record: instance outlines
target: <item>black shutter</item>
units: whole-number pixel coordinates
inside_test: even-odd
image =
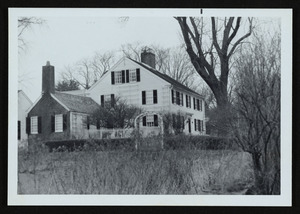
[[[87,129],[90,129],[90,118],[91,117],[87,116]]]
[[[55,132],[55,116],[53,115],[51,115],[51,131],[54,132]]]
[[[31,129],[30,131],[31,127],[31,123],[30,125],[31,120],[30,122],[30,117],[26,117],[26,132],[29,136]]]
[[[194,119],[194,127],[196,132],[197,130],[196,131],[197,126],[197,121],[198,120]]]
[[[111,84],[114,85],[115,83],[115,77],[114,79],[115,75],[114,77],[114,71],[112,71],[111,74]]]
[[[174,103],[174,90],[172,88],[171,92],[172,98],[172,103]]]
[[[188,107],[188,95],[186,95],[186,107]]]
[[[180,94],[177,90],[176,92],[176,104],[179,105],[180,105]]]
[[[100,129],[100,120],[101,119],[97,118],[96,123],[96,128],[99,129]]]
[[[125,70],[123,70],[121,71],[122,77],[122,83],[125,83]]]
[[[115,102],[114,95],[115,94],[111,94],[111,107],[114,107]]]
[[[64,132],[67,128],[67,114],[63,114],[63,130]]]
[[[18,140],[22,139],[21,138],[21,121],[18,120],[17,122],[19,123],[17,123],[18,127]]]
[[[191,96],[189,96],[189,106],[191,109]]]
[[[100,104],[101,102],[101,107],[104,107],[104,95],[101,95],[101,99]]]
[[[201,131],[204,131],[203,122],[203,120],[201,120]]]
[[[144,116],[143,119],[143,126],[146,126],[146,116]]]
[[[153,103],[156,104],[157,102],[157,90],[153,90]]]
[[[41,116],[38,116],[38,133],[41,133],[42,131],[42,120]]]
[[[145,105],[146,103],[146,91],[142,91],[142,104]]]
[[[200,103],[198,98],[197,101],[197,110],[200,110]]]
[[[154,126],[158,126],[158,116],[156,115],[154,115]]]
[[[140,69],[138,67],[136,70],[136,76],[137,82],[140,82]]]
[[[129,70],[126,70],[126,83],[129,83]]]
[[[183,93],[180,93],[180,105],[183,106]]]
[[[194,109],[196,109],[196,101],[194,97],[193,99]]]
[[[203,103],[202,105],[202,100],[200,100],[200,111],[202,111],[202,107]]]
[[[198,130],[201,131],[200,120],[198,120]]]

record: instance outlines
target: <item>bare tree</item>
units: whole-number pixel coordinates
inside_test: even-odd
[[[91,116],[91,122],[95,124],[97,124],[98,122],[99,127],[112,128],[129,128],[134,126],[134,120],[136,116],[142,112],[141,108],[140,108],[136,106],[127,104],[126,100],[123,100],[118,97],[114,97],[114,98],[107,101],[94,112]]]
[[[72,80],[79,83],[80,87],[84,88],[85,89],[89,89],[96,81],[100,79],[104,72],[108,70],[113,62],[114,62],[114,55],[112,52],[108,52],[103,54],[99,52],[96,52],[94,56],[92,58],[88,58],[88,57],[82,59],[72,65],[66,66],[64,70],[61,74],[62,78],[66,81],[70,81]]]
[[[242,42],[244,40],[251,35],[253,30],[252,19],[248,18],[248,32],[237,38],[241,25],[242,17],[234,18],[234,17],[219,19],[211,16],[210,23],[205,22],[204,18],[184,17],[175,17],[180,26],[187,52],[194,67],[197,72],[203,79],[211,89],[216,99],[217,106],[221,108],[228,106],[228,92],[227,88],[228,84],[228,77],[230,69],[230,60],[238,47]],[[211,29],[207,31],[207,27],[211,27]],[[223,32],[221,36],[221,31]]]
[[[231,122],[232,128],[232,133],[236,142],[243,151],[250,153],[253,161],[253,165],[255,181],[255,186],[250,190],[255,194],[280,194],[280,71],[281,67],[280,62],[281,45],[279,32],[274,37],[266,39],[260,36],[255,37],[255,44],[249,50],[243,50],[237,61],[236,66],[237,72],[235,78],[235,95],[234,111],[232,115],[233,119]]]
[[[18,18],[18,40],[19,44],[18,45],[19,49],[23,50],[24,51],[26,49],[27,45],[27,43],[23,36],[25,31],[32,28],[33,25],[41,25],[45,23],[46,21],[43,19],[35,17],[22,17]]]

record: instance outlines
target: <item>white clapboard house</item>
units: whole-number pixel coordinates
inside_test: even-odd
[[[100,105],[104,105],[105,102],[118,97],[125,100],[128,104],[132,104],[140,107],[146,112],[153,112],[161,115],[168,112],[176,114],[178,111],[185,115],[183,123],[185,133],[198,134],[205,135],[205,105],[203,96],[199,94],[170,77],[160,72],[155,69],[155,55],[149,51],[145,51],[141,53],[141,62],[136,61],[127,57],[124,57],[115,64],[110,70],[103,74],[101,78],[87,91],[83,94],[90,97]],[[144,116],[139,125],[139,127],[149,127],[158,126],[157,117],[155,114],[150,114]]]

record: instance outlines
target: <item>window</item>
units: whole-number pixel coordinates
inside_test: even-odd
[[[191,108],[191,96],[187,95],[186,96],[186,107]]]
[[[146,103],[149,104],[153,104],[153,92],[151,91],[146,91]]]
[[[56,114],[55,117],[55,132],[63,132],[63,115],[61,114]]]
[[[129,70],[129,82],[136,82],[137,81],[136,74],[137,74],[136,69],[131,69],[133,70]]]
[[[199,112],[200,108],[200,101],[201,100],[197,99],[197,109]]]
[[[106,95],[101,95],[100,97],[100,101],[101,107],[108,106],[109,106],[113,107],[115,103],[115,101],[114,94],[108,94]]]
[[[198,131],[199,130],[199,126],[198,121],[199,120],[195,119],[194,120],[195,131]]]
[[[150,104],[156,104],[158,103],[157,98],[157,90],[149,90],[147,91],[142,91],[142,103],[143,105]]]
[[[158,116],[156,115],[146,115],[148,116],[144,116],[143,119],[143,126],[152,127],[157,127],[158,125]]]
[[[32,118],[31,116],[30,124],[31,124],[30,126],[31,134],[38,134],[38,116],[33,116]]]
[[[127,83],[132,82],[140,82],[140,69],[138,68],[139,69],[135,69],[116,71],[112,71],[111,74],[111,83],[112,85],[117,84]]]
[[[172,93],[172,101],[173,105],[175,102],[178,106],[179,105],[183,106],[183,93],[182,93],[178,91],[173,90],[171,91]]]
[[[152,116],[146,116],[146,124],[149,128],[150,127],[154,126],[154,117]]]
[[[204,129],[203,120],[200,120],[194,119],[195,127],[195,131],[204,131]]]
[[[203,120],[200,120],[200,131],[204,131],[204,127]]]
[[[115,78],[114,79],[116,84],[118,84],[122,83],[122,71],[116,71],[115,74]]]

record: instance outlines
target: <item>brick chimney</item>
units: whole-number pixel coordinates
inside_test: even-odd
[[[155,58],[155,54],[153,53],[152,52],[150,48],[146,48],[142,51],[141,56],[141,62],[146,64],[155,69],[155,63],[156,65]]]
[[[48,93],[55,93],[55,81],[54,70],[54,66],[50,65],[50,63],[48,60],[45,67],[44,65],[42,68],[42,92],[43,94]]]

